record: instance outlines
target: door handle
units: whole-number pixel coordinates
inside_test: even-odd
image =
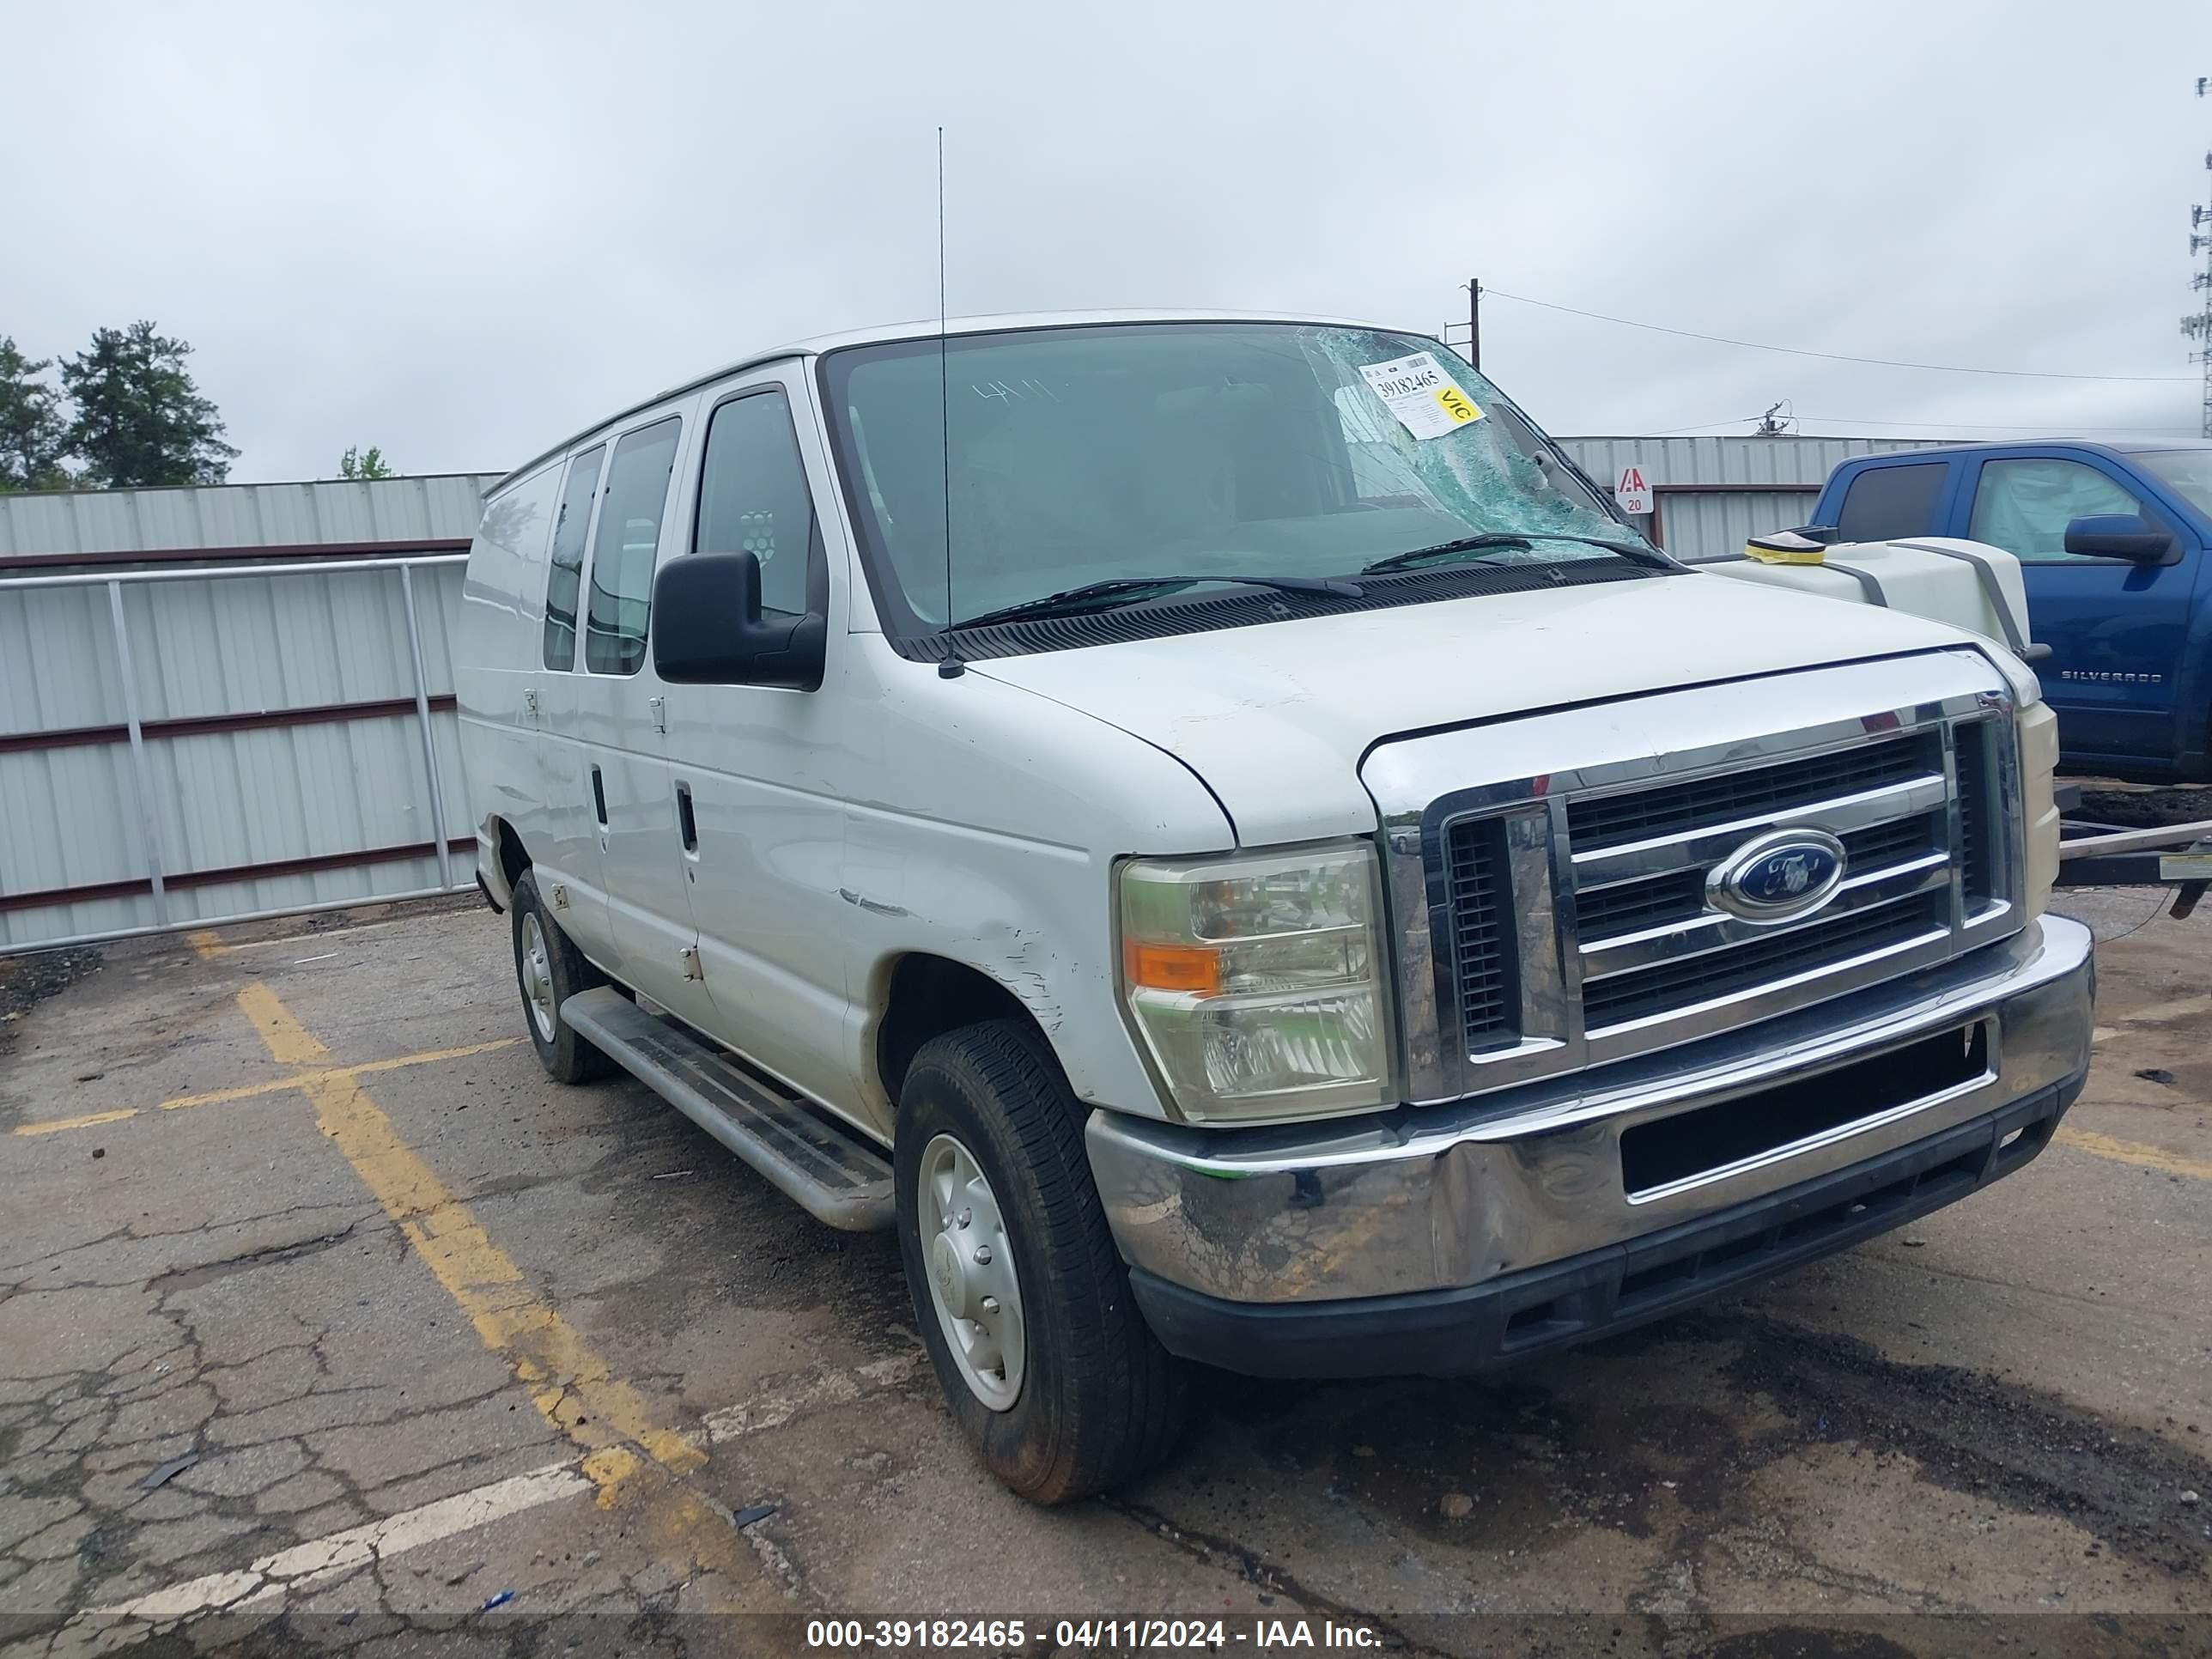
[[[594,764],[590,769],[594,804],[598,824],[602,830],[607,829],[609,823],[602,772],[599,765]]]
[[[696,825],[691,791],[688,784],[680,782],[676,785],[676,798],[679,835],[684,849],[687,854],[696,856],[698,849]]]

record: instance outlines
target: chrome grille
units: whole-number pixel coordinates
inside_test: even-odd
[[[1935,964],[2018,929],[2021,854],[2015,823],[2019,782],[2009,689],[1987,657],[1960,647],[1652,693],[1396,738],[1375,746],[1361,774],[1382,814],[1392,901],[1409,1099],[1456,1099],[1726,1032]],[[1843,848],[1838,886],[1821,903],[1796,915],[1751,920],[1717,905],[1711,873],[1756,838],[1795,828],[1823,831]]]
[[[1881,866],[1931,851],[1940,845],[1941,825],[1938,815],[1930,813],[1848,833],[1840,838],[1845,848],[1847,874],[1862,874]]]
[[[1959,727],[1956,738],[1954,766],[1960,810],[1959,862],[1966,910],[1972,914],[1986,905],[1993,895],[1993,836],[1988,833],[1987,817],[1993,805],[1989,797],[1988,752],[1994,729],[1988,721]]]
[[[1707,913],[1704,865],[1654,877],[1620,882],[1583,892],[1578,899],[1579,933],[1584,943],[1602,941],[1665,923],[1688,922]],[[1839,837],[1846,852],[1846,878],[1865,874],[1939,850],[1942,842],[1941,809],[1845,834]]]
[[[1886,736],[1838,750],[1568,800],[1565,811],[1577,908],[1595,904],[1596,922],[1583,918],[1579,933],[1583,1024],[1592,1033],[1666,1016],[1948,932],[1953,863],[1948,851],[1950,804],[1943,729],[1932,726]],[[1744,921],[1711,905],[1705,890],[1708,872],[1752,837],[1781,827],[1816,827],[1837,835],[1846,853],[1843,886],[1826,906],[1796,922]]]
[[[1583,998],[1584,1019],[1593,1029],[1619,1024],[1741,990],[1782,981],[1807,968],[1826,968],[1922,939],[1945,927],[1946,897],[1939,892],[1899,904],[1853,911],[1729,947],[1607,977],[1586,987]]]
[[[1930,734],[1902,737],[1833,753],[1790,761],[1649,790],[1582,799],[1570,802],[1568,828],[1577,848],[1584,850],[1669,834],[1686,828],[1890,786],[1929,769]]]
[[[1644,880],[1626,882],[1589,892],[1582,897],[1578,911],[1581,936],[1585,941],[1612,938],[1661,922],[1686,920],[1700,913],[1705,908],[1705,872],[1698,867]]]
[[[1504,883],[1503,826],[1499,822],[1476,820],[1455,826],[1449,842],[1449,882],[1457,993],[1463,1034],[1471,1052],[1513,1040],[1510,957],[1504,925]]]

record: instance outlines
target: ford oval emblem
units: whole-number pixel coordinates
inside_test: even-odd
[[[1844,877],[1844,849],[1837,837],[1819,830],[1798,829],[1771,832],[1748,842],[1711,869],[1705,883],[1708,900],[1718,909],[1749,921],[1792,920],[1810,914],[1826,903],[1838,890]]]

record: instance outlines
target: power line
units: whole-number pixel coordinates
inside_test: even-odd
[[[1985,430],[2074,434],[2083,433],[2137,434],[2149,435],[2188,435],[2186,428],[2144,425],[2087,425],[2063,421],[2026,425],[1993,422],[1938,422],[1851,417],[1799,416],[1800,420],[1864,426],[1899,426],[1948,430]]]
[[[2191,380],[2196,377],[2123,374],[2094,374],[1973,367],[1885,359],[1807,349],[1739,339],[1628,319],[1513,294],[1486,284],[1481,291],[1486,297],[1502,298],[1612,324],[1732,346],[1818,359],[1914,369],[2002,376],[2087,381],[2176,382]]]
[[[2154,435],[2188,435],[2185,428],[2142,425],[2117,426],[2091,426],[2063,422],[2023,425],[1984,422],[1939,422],[1911,421],[1879,417],[1800,416],[1792,416],[1801,424],[1807,422],[1877,428],[1893,427],[1965,431],[2014,431],[2039,433],[2105,433]],[[1756,412],[1719,420],[1661,430],[1642,435],[1657,436],[1698,430],[1702,428],[1756,422],[1761,416]]]
[[[1659,436],[1695,432],[1709,427],[1738,424],[1758,418],[1751,416],[1737,416],[1707,422],[1693,423],[1637,434],[1642,436]]]

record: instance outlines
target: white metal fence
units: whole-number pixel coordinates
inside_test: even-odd
[[[473,884],[474,847],[459,761],[447,632],[458,605],[465,554],[0,576],[0,953],[465,889]]]

